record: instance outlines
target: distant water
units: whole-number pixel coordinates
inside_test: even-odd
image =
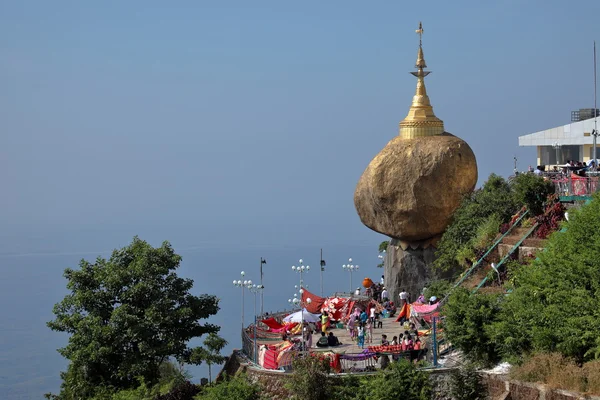
[[[66,344],[67,336],[50,330],[44,324],[53,318],[52,308],[67,292],[65,287],[66,281],[61,275],[66,267],[76,268],[81,257],[92,261],[99,255],[109,257],[109,253],[97,252],[72,252],[33,254],[28,253],[0,255],[0,270],[2,274],[0,287],[0,399],[8,400],[25,399],[40,399],[44,393],[58,391],[60,384],[59,372],[66,368],[67,363],[55,350]],[[247,247],[203,246],[174,249],[184,259],[178,274],[194,279],[194,292],[214,294],[220,298],[221,311],[210,321],[222,327],[221,335],[229,341],[225,354],[240,346],[241,306],[241,289],[234,287],[232,281],[239,278],[242,270],[246,271],[246,278],[259,282],[260,257],[266,257],[267,263],[264,267],[264,311],[282,310],[288,307],[287,299],[293,296],[300,277],[290,269],[302,257],[312,270],[304,277],[310,291],[320,295],[319,247],[297,246],[264,246]],[[325,246],[323,250],[327,265],[324,274],[324,293],[350,290],[350,275],[341,268],[350,256],[361,268],[359,272],[353,274],[353,288],[358,287],[366,275],[375,280],[384,272],[377,268],[377,247],[379,242],[355,246],[346,245]],[[245,304],[246,325],[253,317],[253,296],[246,291]],[[195,382],[208,375],[207,368],[203,366],[195,367],[187,367]],[[257,309],[260,309],[260,298],[257,298]],[[219,370],[218,366],[213,371],[213,377]]]

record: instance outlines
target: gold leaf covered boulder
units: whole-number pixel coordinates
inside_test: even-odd
[[[390,141],[379,154],[374,157],[360,178],[354,196],[355,207],[361,220],[366,226],[379,233],[410,243],[425,242],[442,234],[450,222],[452,215],[459,205],[463,197],[474,189],[477,179],[477,166],[474,153],[465,141],[444,131],[443,121],[436,117],[425,88],[424,79],[430,72],[424,70],[426,66],[420,41],[416,66],[417,71],[412,73],[417,79],[417,87],[408,115],[399,125],[399,135]],[[421,24],[417,32],[421,35],[423,31]]]

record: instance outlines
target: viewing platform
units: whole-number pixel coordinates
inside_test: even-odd
[[[555,187],[555,191],[559,196],[561,202],[569,202],[590,200],[593,194],[598,191],[598,184],[600,177],[600,171],[592,171],[586,172],[582,175],[578,175],[570,171],[568,172],[545,172],[539,175],[552,181]]]

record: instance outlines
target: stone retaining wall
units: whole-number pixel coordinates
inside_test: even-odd
[[[590,396],[558,389],[551,388],[546,385],[510,380],[506,375],[482,374],[482,378],[484,383],[487,388],[489,398],[495,400],[588,400],[600,400],[600,396]]]
[[[600,400],[600,396],[592,396],[551,388],[545,385],[510,380],[508,375],[481,373],[481,378],[487,390],[489,399],[498,400]],[[285,386],[291,374],[280,371],[260,369],[254,367],[241,357],[234,351],[225,364],[216,381],[222,379],[223,371],[230,375],[234,375],[238,372],[245,372],[251,381],[259,383],[262,388],[262,393],[266,398],[279,399],[289,398],[289,393]],[[449,393],[452,368],[439,368],[428,370],[433,387],[432,400],[453,400]]]
[[[524,259],[535,255],[537,251],[543,250],[543,248],[534,247],[520,246],[518,250],[518,258],[520,262]],[[499,244],[498,249],[500,258],[502,258],[515,246],[510,244]]]

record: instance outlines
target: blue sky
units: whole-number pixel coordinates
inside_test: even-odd
[[[599,1],[481,1],[375,2],[189,1],[169,2],[147,1],[51,1],[0,1],[0,165],[3,194],[0,199],[0,234],[3,251],[57,251],[102,250],[126,243],[135,233],[150,240],[169,239],[184,245],[238,239],[254,245],[295,241],[360,243],[380,238],[361,225],[352,202],[354,187],[366,165],[397,133],[398,122],[406,116],[416,83],[408,72],[414,70],[418,39],[414,31],[423,20],[425,57],[432,73],[426,81],[434,109],[449,131],[470,143],[478,160],[480,183],[493,171],[508,177],[516,154],[521,170],[535,163],[535,150],[517,147],[517,136],[570,122],[570,110],[593,106],[592,41],[598,38]]]

